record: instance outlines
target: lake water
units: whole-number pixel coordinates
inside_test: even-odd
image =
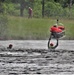
[[[59,42],[59,46],[55,49],[57,50],[53,51],[48,50],[47,46],[48,40],[8,40],[4,41],[0,41],[0,49],[1,47],[0,52],[0,75],[27,75],[25,74],[30,75],[39,75],[37,74],[44,75],[50,75],[48,74],[53,75],[74,75],[74,40],[60,40]],[[9,44],[13,44],[13,48],[11,49],[7,49],[7,48]]]

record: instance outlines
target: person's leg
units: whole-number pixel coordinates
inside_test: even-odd
[[[53,38],[56,38],[57,36],[56,32],[52,32],[51,34]]]
[[[58,39],[59,38],[64,36],[65,35],[65,31],[63,31],[58,33],[57,34]]]

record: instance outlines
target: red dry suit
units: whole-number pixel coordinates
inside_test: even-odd
[[[54,27],[53,25],[50,29],[51,32],[55,32],[58,33],[63,32],[61,31],[63,30],[58,27]]]

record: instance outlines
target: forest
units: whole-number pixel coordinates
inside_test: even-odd
[[[28,7],[31,7],[33,10],[33,17],[35,18],[48,17],[46,18],[53,17],[57,17],[68,18],[72,18],[73,20],[74,16],[74,0],[0,0],[0,13],[3,14],[1,13],[8,15],[16,16],[20,16],[24,17],[22,16],[27,17],[28,15]]]
[[[49,30],[50,26],[51,26],[56,23],[56,19],[59,19],[60,22],[63,23],[66,29],[66,38],[64,39],[74,39],[74,29],[73,31],[74,27],[74,0],[0,0],[0,39],[9,39],[7,40],[12,39],[45,39],[49,38],[49,33],[50,35]],[[28,12],[29,7],[31,7],[33,11],[33,14],[32,19],[29,19],[28,16],[29,16]]]

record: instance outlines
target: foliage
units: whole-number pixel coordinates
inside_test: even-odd
[[[57,14],[60,15],[61,15],[61,14],[63,10],[59,3],[55,3],[49,2],[45,5],[45,15],[49,16],[47,17],[52,16],[57,16]],[[59,10],[60,10],[60,11],[59,12]]]
[[[39,0],[37,3],[37,0],[35,0],[34,6],[33,9],[33,13],[34,11],[33,16],[37,18],[38,18],[42,16],[42,10],[41,12],[42,8],[41,1]]]
[[[0,13],[2,11],[7,14],[11,15],[15,15],[16,16],[20,15],[21,12],[21,15],[26,16],[28,15],[28,7],[32,7],[33,11],[33,17],[39,18],[42,17],[42,2],[43,0],[4,0],[4,2],[0,3]],[[44,4],[45,2],[44,6],[45,4],[44,9],[44,13],[45,15],[43,16],[48,17],[57,17],[55,16],[62,17],[68,17],[66,18],[71,17],[69,18],[74,17],[74,13],[73,15],[74,11],[73,7],[74,1],[74,0],[72,0],[72,5],[70,9],[70,4],[71,0],[44,0]]]

